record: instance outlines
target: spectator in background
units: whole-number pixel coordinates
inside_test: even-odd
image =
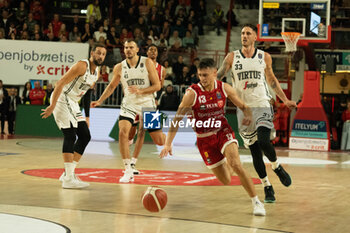
[[[214,10],[212,14],[212,24],[215,25],[215,28],[217,32],[217,35],[219,35],[221,34],[220,30],[224,22],[224,13],[222,9],[220,4],[216,4],[216,8]]]
[[[139,9],[139,13],[140,17],[144,17],[142,18],[146,19],[148,14],[149,14],[150,9],[148,5],[147,4],[147,0],[142,0],[141,3],[138,8]]]
[[[174,76],[173,70],[171,66],[169,65],[169,61],[167,60],[165,60],[163,66],[164,64],[165,71],[166,73],[165,80],[169,80],[173,82]]]
[[[81,38],[81,40],[83,43],[88,42],[91,40],[93,40],[93,36],[92,32],[90,28],[90,24],[88,23],[86,23],[84,28],[84,32]]]
[[[136,28],[139,28],[144,34],[145,36],[148,32],[148,27],[146,23],[144,18],[143,17],[139,17],[138,22],[135,24],[134,24],[132,28],[133,28],[133,32]]]
[[[164,21],[162,31],[161,29],[161,34],[163,34],[165,39],[169,39],[170,33],[170,22],[168,21]]]
[[[30,9],[30,13],[31,11],[33,15],[33,19],[37,21],[38,23],[39,21],[41,25],[42,24],[44,16],[44,10],[39,0],[34,0],[31,4]]]
[[[21,102],[24,104],[30,104],[30,100],[29,95],[32,88],[30,82],[26,82],[24,86],[24,89],[22,93]]]
[[[17,92],[18,93],[16,88],[11,88],[9,91],[9,96],[7,97],[7,101],[6,101],[8,105],[7,113],[8,129],[9,134],[14,134],[14,122],[15,124],[17,106],[20,104],[21,104],[21,99],[17,96]]]
[[[110,19],[105,18],[103,21],[103,29],[105,33],[108,33],[110,31],[109,20]]]
[[[54,37],[58,38],[59,32],[61,28],[62,23],[59,18],[59,14],[55,13],[57,14],[54,14],[54,17],[51,23],[52,25]],[[29,24],[28,27],[29,29]]]
[[[174,81],[179,79],[182,74],[183,70],[183,68],[185,65],[183,61],[183,56],[181,55],[179,55],[177,59],[177,62],[176,62],[172,65],[173,71],[175,75],[175,79]]]
[[[109,74],[107,70],[107,66],[106,65],[102,65],[100,72],[99,79],[98,77],[98,82],[109,82]]]
[[[175,21],[177,22],[176,23],[175,25],[171,27],[171,32],[173,33],[174,31],[178,31],[178,35],[181,39],[182,38],[185,36],[185,28],[179,19]]]
[[[107,35],[105,31],[104,33],[104,28],[101,24],[101,27],[100,25],[98,31],[95,31],[93,36],[95,40],[95,41],[99,41],[100,37],[103,37],[105,41],[106,39],[107,41]]]
[[[116,18],[114,22],[114,25],[113,25],[115,28],[117,34],[120,35],[122,30],[123,26],[121,23],[121,19],[120,18]]]
[[[169,40],[169,45],[170,47],[174,45],[176,43],[174,42],[179,42],[181,48],[182,44],[182,41],[180,37],[179,38],[179,34],[178,31],[174,30],[176,31],[173,31],[173,33]]]
[[[177,83],[177,84],[181,85],[182,84],[187,85],[191,85],[192,83],[191,77],[189,71],[189,67],[186,65],[183,67],[182,74],[179,79]]]
[[[0,28],[0,39],[5,39],[4,33],[4,29],[2,28]]]
[[[179,97],[176,91],[174,91],[174,89],[172,85],[170,83],[166,88],[165,92],[161,95],[160,100],[159,109],[162,110],[176,111],[179,105],[180,98]]]
[[[86,22],[90,22],[90,16],[92,16],[98,21],[100,21],[102,18],[100,9],[99,2],[98,0],[93,0],[92,3],[89,4],[87,8],[87,14],[86,12],[87,17],[86,18]]]
[[[178,41],[176,41],[174,45],[173,44],[169,50],[170,52],[177,53],[181,53],[185,52],[185,49],[182,47],[180,42]]]
[[[190,67],[190,72],[189,70],[190,75],[193,80],[197,80],[199,81],[198,77],[197,76],[197,71],[199,66],[200,60],[199,58],[195,58],[192,65]],[[196,81],[195,83],[197,83]]]
[[[78,27],[78,31],[81,32],[82,32],[84,27],[83,23],[79,21],[79,17],[78,15],[74,15],[73,18],[73,22],[68,24],[69,27],[68,28],[69,31],[73,31],[75,26]]]
[[[138,21],[138,16],[135,14],[134,9],[135,8],[130,7],[128,10],[128,12],[125,19],[124,20],[124,25],[133,25],[137,23]]]
[[[131,31],[128,31],[128,30],[125,26],[122,30],[122,32],[120,38],[121,43],[124,44],[126,40],[134,38],[133,37],[133,35]]]
[[[97,23],[94,17],[95,16],[90,16],[89,23],[88,21],[90,28],[90,29],[92,33],[98,30]]]
[[[53,86],[50,82],[49,84],[48,82],[47,87],[45,91],[46,94],[44,100],[44,105],[50,105],[50,100],[52,92],[54,91]]]
[[[169,9],[165,9],[163,16],[163,21],[164,19],[163,23],[165,22],[169,22],[167,23],[172,24],[174,21],[173,17],[170,15],[170,11]]]
[[[204,35],[203,25],[204,25],[206,14],[207,16],[206,10],[206,6],[204,0],[200,0],[199,3],[199,5],[197,9],[195,9],[195,11],[197,14],[198,21],[197,19],[198,31],[199,35]]]
[[[342,114],[343,128],[342,132],[341,145],[341,150],[350,150],[350,99],[348,99],[347,102],[347,108]]]
[[[35,81],[34,85],[34,89],[31,90],[29,95],[30,101],[32,105],[43,105],[44,101],[43,101],[46,94],[46,93],[42,88],[39,81]]]
[[[62,23],[61,27],[58,34],[58,38],[61,40],[64,39],[62,40],[67,40],[69,35],[68,31],[66,29],[66,24]]]
[[[0,18],[0,28],[3,28],[4,30],[4,35],[6,35],[7,36],[9,32],[9,29],[11,21],[9,14],[9,11],[6,9],[5,8],[2,12],[2,18]]]
[[[1,134],[4,134],[5,116],[6,116],[6,102],[8,95],[8,91],[3,87],[3,83],[1,79],[0,81],[0,112],[1,130]]]
[[[15,15],[16,13],[16,18],[19,24],[22,25],[24,22],[28,14],[28,10],[26,6],[24,1],[21,1],[19,5],[19,7],[16,12]]]
[[[186,35],[182,40],[182,44],[184,48],[195,48],[195,44],[194,39],[191,34],[191,31],[186,30],[188,31],[186,31]]]
[[[11,39],[11,35],[14,34],[15,38],[17,34],[17,28],[16,30],[15,24],[16,23],[12,22],[11,21],[9,29],[8,32],[9,30],[7,38],[10,39]]]
[[[151,28],[157,33],[159,33],[160,29],[161,21],[161,17],[158,12],[158,8],[155,6],[154,5],[151,9],[151,11],[148,17],[148,21],[147,22],[150,28]]]
[[[80,34],[78,26],[74,26],[73,29],[69,34],[69,41],[73,41],[71,42],[77,41],[78,36],[80,39],[81,35],[81,32]]]

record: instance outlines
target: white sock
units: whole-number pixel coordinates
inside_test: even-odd
[[[137,160],[138,159],[133,157],[131,160],[131,164],[137,165],[136,164]]]
[[[271,162],[272,168],[274,171],[279,165],[279,163],[277,159],[275,162]]]
[[[130,161],[130,159],[123,159],[124,167],[125,165],[125,170],[127,171],[131,170]]]
[[[260,202],[260,199],[259,201],[257,194],[255,197],[251,198],[252,202],[253,206],[254,205],[258,202]]]
[[[270,186],[271,186],[271,183],[269,181],[267,176],[262,179],[260,179],[263,185],[263,187]]]
[[[74,171],[76,166],[76,164],[68,162],[66,162],[65,164],[64,162],[65,172],[66,176],[72,176],[74,175]]]
[[[73,160],[73,165],[74,163],[76,168],[79,162]]]

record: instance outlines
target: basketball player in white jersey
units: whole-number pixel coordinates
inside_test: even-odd
[[[139,49],[134,40],[129,40],[124,43],[124,52],[126,56],[126,59],[116,65],[113,71],[113,77],[111,81],[104,91],[99,100],[91,102],[91,106],[94,107],[98,106],[111,95],[120,82],[122,83],[124,94],[121,106],[119,120],[119,146],[125,167],[125,171],[123,177],[120,178],[119,182],[126,183],[130,182],[134,180],[133,171],[131,167],[129,143],[129,133],[137,115],[142,116],[142,111],[147,110],[155,110],[156,108],[154,94],[156,91],[160,90],[160,82],[154,65],[151,59],[137,55]],[[156,130],[149,133],[156,145],[164,145],[166,135],[161,130]]]
[[[63,133],[64,137],[63,148],[63,157],[65,170],[64,175],[60,178],[63,188],[84,188],[89,186],[88,183],[80,181],[75,175],[74,171],[83,154],[85,149],[91,138],[88,126],[80,110],[79,103],[78,103],[84,94],[94,85],[98,78],[99,71],[98,67],[103,63],[106,55],[106,48],[102,45],[96,45],[91,51],[89,60],[82,60],[73,65],[69,70],[56,84],[50,100],[50,104],[47,108],[42,110],[42,118],[47,118],[53,113],[56,123]]]
[[[137,132],[137,126],[140,121],[139,117],[139,121],[134,123],[129,135],[129,140],[133,140],[136,134],[137,133],[137,137],[134,149],[132,158],[131,159],[131,166],[135,175],[139,174],[139,172],[136,168],[136,163],[144,142],[145,132],[145,131],[142,126],[142,124],[139,124],[139,128]],[[156,45],[152,44],[148,46],[147,51],[147,57],[151,59],[153,62],[156,68],[157,74],[161,83],[161,87],[162,89],[164,83],[165,77],[166,74],[165,69],[162,65],[157,62],[158,53],[158,49]],[[155,91],[155,99],[157,95]],[[156,105],[158,105],[157,100],[156,101]],[[129,142],[129,144],[133,144],[131,143]]]
[[[269,160],[275,173],[277,174],[282,184],[288,187],[291,185],[291,178],[289,175],[278,162],[275,150],[270,141],[270,137],[271,129],[274,127],[273,122],[274,111],[270,103],[271,96],[268,90],[267,83],[272,88],[280,99],[290,108],[296,107],[296,103],[288,99],[284,93],[278,81],[273,72],[272,65],[272,60],[270,54],[255,48],[255,42],[257,38],[257,30],[255,25],[247,24],[242,27],[241,34],[242,49],[238,50],[229,53],[226,57],[221,67],[218,72],[218,78],[221,78],[231,69],[233,73],[233,82],[241,99],[253,110],[253,122],[250,126],[239,125],[239,132],[246,146],[249,147],[253,158],[253,164],[264,186],[265,198],[265,202],[270,203],[275,202],[274,190],[268,179],[265,166],[263,159],[263,152]],[[242,113],[238,108],[237,112],[238,122],[241,122],[242,117]]]

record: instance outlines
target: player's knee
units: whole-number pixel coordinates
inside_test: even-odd
[[[236,174],[238,175],[242,174],[243,170],[243,168],[241,164],[242,163],[235,163],[231,164],[231,167]]]
[[[63,147],[62,152],[65,153],[73,153],[74,149],[74,144],[76,140],[76,135],[73,129],[65,129],[63,130],[62,130],[64,137],[63,143]]]
[[[221,177],[220,182],[224,185],[229,185],[231,182],[231,177],[230,176],[226,176],[222,178]]]
[[[129,133],[127,129],[125,128],[120,128],[119,131],[119,138],[129,138]]]

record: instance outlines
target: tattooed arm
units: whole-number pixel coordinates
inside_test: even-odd
[[[219,69],[217,73],[217,76],[220,81],[229,70],[231,67],[233,62],[234,56],[233,52],[229,52],[231,53],[228,53],[223,62],[223,63]]]
[[[266,66],[265,71],[266,79],[271,88],[272,88],[278,97],[290,108],[294,108],[297,106],[296,105],[295,101],[291,101],[287,98],[280,85],[279,82],[275,76],[272,67],[272,59],[270,54],[265,52],[265,60]]]

